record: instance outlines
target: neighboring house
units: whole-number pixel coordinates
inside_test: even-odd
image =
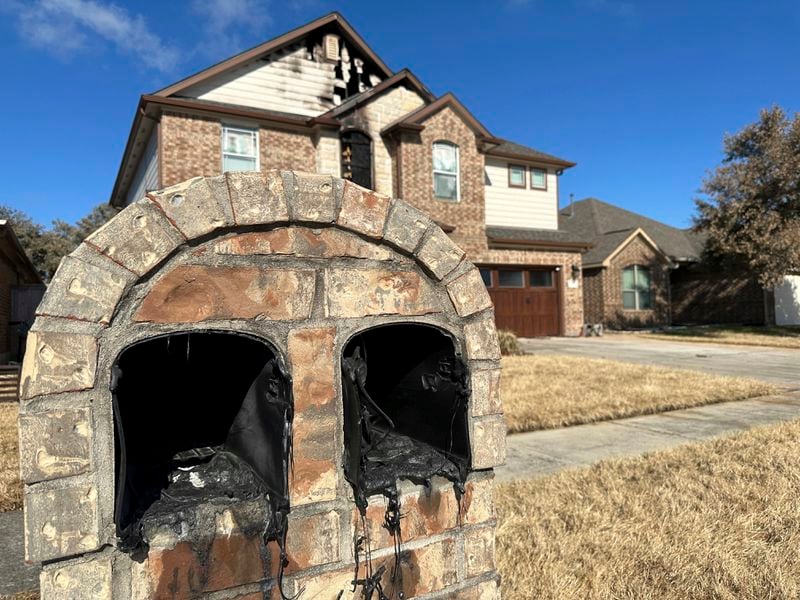
[[[560,228],[578,238],[591,242],[592,246],[583,256],[584,311],[586,323],[600,323],[613,328],[679,324],[737,323],[762,324],[771,321],[770,298],[754,278],[732,273],[724,273],[704,266],[702,261],[703,239],[693,231],[676,228],[590,197],[572,204],[560,212]]]
[[[5,220],[0,220],[0,365],[13,361],[19,361],[24,347],[24,341],[28,328],[32,325],[36,307],[41,299],[45,289],[42,279],[21,246],[9,222]]]
[[[402,198],[430,215],[465,250],[470,260],[479,266],[496,305],[497,324],[523,335],[578,335],[584,320],[580,280],[581,254],[588,246],[576,236],[558,229],[558,176],[574,163],[494,136],[452,93],[436,96],[408,70],[392,71],[340,15],[335,12],[141,98],[110,201],[118,208],[145,196],[147,192],[196,176],[211,176],[232,170],[292,169],[337,175],[386,195]]]

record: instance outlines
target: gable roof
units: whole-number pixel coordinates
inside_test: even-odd
[[[335,118],[340,115],[365,103],[387,91],[401,85],[407,86],[415,91],[427,102],[433,102],[435,97],[425,85],[408,69],[404,68],[390,77],[382,81],[375,86],[360,93],[352,96],[339,105],[313,119],[312,123],[325,119]]]
[[[344,18],[339,12],[334,12],[292,30],[211,66],[153,93],[153,96],[165,97],[177,94],[189,87],[205,81],[222,73],[232,70],[264,55],[272,53],[297,41],[313,31],[330,24],[337,25],[345,39],[372,61],[385,77],[391,76],[393,72],[367,44],[364,40]]]
[[[476,133],[485,138],[494,138],[489,131],[456,97],[452,92],[448,92],[436,100],[409,113],[385,127],[380,133],[385,135],[396,129],[423,130],[421,123],[444,108],[449,107],[461,117]]]
[[[647,240],[671,260],[677,262],[691,262],[699,260],[702,249],[702,240],[695,234],[689,230],[680,229],[610,204],[594,198],[588,198],[577,202],[561,210],[559,216],[559,228],[572,233],[580,238],[593,243],[593,247],[583,256],[583,266],[599,266],[612,256],[633,237],[641,231]]]

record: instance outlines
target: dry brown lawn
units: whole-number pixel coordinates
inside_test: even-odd
[[[19,476],[18,445],[18,427],[17,423],[18,407],[17,402],[2,402],[0,406],[0,512],[15,510],[22,508],[22,486]]]
[[[659,412],[729,400],[737,400],[775,393],[781,390],[777,386],[751,379],[717,376],[699,372],[576,357],[528,355],[503,357],[502,364],[501,394],[509,432],[529,431]]]
[[[674,329],[650,333],[635,334],[650,338],[677,341],[713,343],[736,345],[749,345],[784,348],[789,349],[800,349],[800,327],[728,326],[703,326]]]
[[[571,470],[547,477],[501,485],[497,493],[498,523],[497,552],[505,599],[651,599],[668,600],[709,599],[751,600],[800,598],[800,420],[778,426],[760,428],[730,437],[630,459],[607,460],[589,468]]]

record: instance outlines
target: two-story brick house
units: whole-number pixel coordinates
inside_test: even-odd
[[[233,170],[291,169],[337,175],[386,195],[402,198],[431,216],[480,268],[496,307],[498,326],[525,335],[578,335],[583,321],[581,254],[588,245],[558,227],[558,176],[574,163],[494,136],[453,94],[436,97],[409,70],[392,71],[338,13],[332,13],[140,99],[110,203],[121,207],[144,196],[147,192],[196,176],[211,176]]]

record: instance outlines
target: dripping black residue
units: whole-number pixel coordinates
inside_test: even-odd
[[[148,533],[170,523],[186,526],[181,520],[203,504],[232,505],[251,500],[263,500],[265,541],[276,540],[281,548],[282,567],[286,564],[285,541],[289,508],[288,473],[291,462],[291,428],[293,413],[289,379],[269,346],[246,335],[217,332],[175,333],[135,344],[122,352],[114,365],[112,385],[115,426],[117,484],[115,514],[119,548],[138,559],[148,553]]]
[[[369,538],[357,538],[355,550],[357,561],[354,586],[360,586],[363,599],[404,598],[400,565],[402,516],[397,487],[398,480],[407,480],[430,487],[432,477],[445,477],[453,483],[457,499],[463,494],[470,459],[467,408],[470,391],[467,365],[456,355],[452,338],[431,326],[403,324],[378,327],[357,336],[345,348],[342,363],[343,374],[345,447],[344,460],[345,475],[352,487],[357,505],[365,522],[368,497],[377,494],[385,495],[387,504],[383,525],[393,537],[395,554],[394,567],[389,571],[382,567],[373,571],[370,558]],[[364,577],[358,578],[359,562],[362,555],[366,560]]]

